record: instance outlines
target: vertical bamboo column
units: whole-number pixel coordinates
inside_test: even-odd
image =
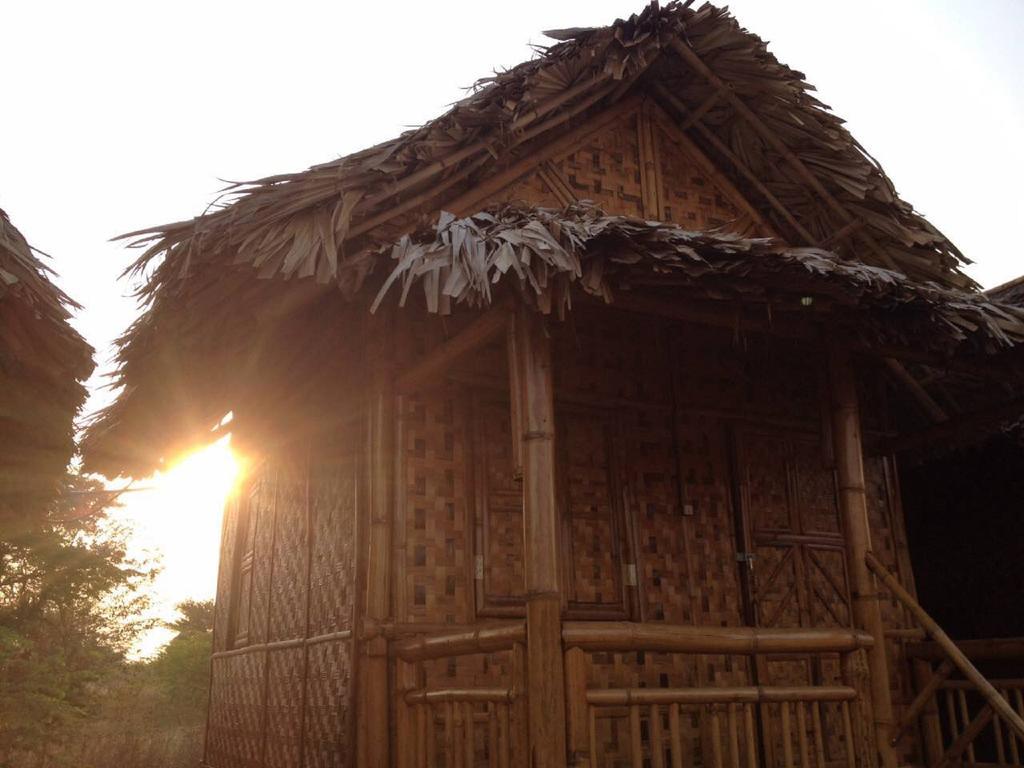
[[[365,626],[372,632],[388,619],[390,610],[391,532],[393,515],[395,410],[394,371],[386,352],[393,347],[393,340],[385,337],[394,331],[394,324],[385,317],[371,319],[369,360],[371,368],[370,384],[367,402],[367,487],[368,525],[365,607]],[[390,732],[387,640],[377,632],[363,644],[362,670],[359,685],[358,730],[358,764],[365,768],[388,768]]]
[[[516,308],[513,324],[514,344],[520,364],[517,368],[518,381],[511,381],[513,396],[518,399],[521,422],[524,482],[523,486],[524,562],[527,621],[528,724],[531,768],[564,768],[566,764],[566,730],[558,563],[555,480],[555,435],[553,383],[550,343],[541,315],[520,303]]]
[[[864,557],[871,547],[866,495],[860,420],[854,370],[848,350],[834,345],[829,348],[829,377],[831,389],[832,431],[839,489],[839,506],[844,528],[853,604],[853,617],[857,627],[873,635],[874,643],[868,654],[868,664],[875,737],[882,768],[895,768],[898,761],[890,740],[893,729],[892,701],[889,681],[886,645],[878,589]]]

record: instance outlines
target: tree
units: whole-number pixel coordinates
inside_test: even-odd
[[[111,523],[106,511],[117,498],[95,480],[68,473],[57,498],[40,513],[4,514],[0,534],[0,766],[30,755],[43,764],[52,757],[54,735],[69,728],[94,708],[102,679],[121,663],[127,650],[147,624],[140,617],[147,603],[140,589],[155,574],[152,566],[134,561],[127,553],[127,530]]]

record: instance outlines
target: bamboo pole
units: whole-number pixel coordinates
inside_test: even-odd
[[[1024,720],[977,669],[932,617],[921,607],[877,558],[870,552],[866,552],[864,561],[886,586],[910,611],[921,625],[934,639],[960,671],[979,691],[985,698],[992,708],[1020,738],[1024,740]]]
[[[872,711],[874,716],[875,740],[883,768],[895,768],[897,760],[891,741],[893,726],[892,702],[883,622],[877,589],[865,559],[871,547],[866,496],[859,408],[857,400],[855,373],[848,350],[833,345],[829,351],[829,374],[832,404],[832,434],[839,491],[839,504],[844,530],[853,606],[853,615],[856,625],[873,636],[875,642],[868,652]]]
[[[394,488],[394,403],[393,377],[386,352],[391,348],[388,337],[394,325],[381,318],[371,326],[373,352],[371,380],[367,406],[367,485],[368,527],[365,604],[365,621],[372,626],[389,618],[390,608],[391,567],[390,563]],[[357,751],[359,765],[368,768],[389,768],[390,719],[387,640],[379,635],[364,642],[361,663],[363,667],[359,688]]]
[[[875,643],[867,632],[844,629],[787,629],[744,627],[706,627],[652,623],[591,621],[593,622],[564,622],[563,637],[567,647],[578,647],[591,652],[629,652],[636,651],[699,654],[753,655],[758,654],[826,653],[846,653],[870,647]]]
[[[588,722],[588,707],[586,699],[587,669],[586,653],[581,648],[569,648],[565,654],[565,680],[568,735],[569,765],[578,768],[589,768],[592,764],[592,757],[589,753]]]
[[[542,316],[521,303],[515,312],[516,345],[520,360],[520,391],[513,394],[519,401],[525,432],[523,436],[523,494],[524,556],[527,623],[527,650],[529,743],[532,768],[563,768],[566,764],[566,726],[557,532],[555,482],[554,392],[550,343]]]

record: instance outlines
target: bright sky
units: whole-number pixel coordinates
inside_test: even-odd
[[[74,322],[97,348],[101,370],[108,371],[112,342],[136,313],[129,286],[117,278],[133,254],[108,239],[121,232],[196,215],[223,185],[218,179],[240,180],[300,169],[369,146],[437,115],[476,79],[529,57],[528,43],[545,43],[541,29],[604,24],[641,8],[628,0],[520,0],[516,3],[420,1],[379,3],[182,0],[172,2],[58,2],[38,0],[3,5],[3,131],[0,135],[0,205],[34,245],[55,256],[61,285],[86,308]],[[1024,3],[1019,0],[759,0],[734,0],[729,4],[742,24],[762,36],[781,60],[802,71],[893,178],[899,191],[978,263],[968,271],[988,288],[1024,272],[1017,230],[1024,219],[1024,101],[1019,82],[1024,72]],[[216,473],[228,471],[223,449],[192,462],[204,466],[145,483],[153,490],[131,495],[124,513],[137,523],[137,543],[161,551],[165,570],[156,587],[162,605],[214,594],[222,489]],[[97,389],[89,408],[107,403],[110,394]]]

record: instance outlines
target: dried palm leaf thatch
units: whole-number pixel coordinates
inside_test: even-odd
[[[621,290],[662,291],[680,301],[686,297],[768,304],[782,311],[805,305],[824,306],[837,322],[854,320],[859,333],[898,342],[910,342],[950,355],[962,345],[979,352],[995,352],[1024,344],[1024,309],[995,301],[982,294],[915,282],[895,271],[840,259],[834,254],[819,248],[790,248],[768,238],[747,238],[728,232],[691,232],[674,225],[606,214],[590,204],[580,203],[562,210],[508,205],[460,219],[442,212],[434,228],[403,237],[388,250],[394,266],[371,306],[374,311],[391,289],[400,288],[400,304],[404,304],[415,283],[421,284],[429,312],[445,311],[452,302],[478,307],[491,304],[493,285],[512,275],[544,312],[569,310],[574,287],[610,303]]]
[[[72,310],[79,307],[51,281],[53,273],[38,257],[4,211],[0,210],[0,515],[29,509],[56,489],[74,449],[74,420],[87,394],[83,383],[93,371],[92,349],[69,323]]]
[[[501,277],[513,271],[542,309],[563,310],[578,289],[607,298],[630,287],[682,300],[691,295],[781,307],[801,296],[815,298],[813,317],[864,323],[854,331],[952,350],[1000,349],[1019,341],[1020,314],[983,296],[959,268],[967,261],[947,238],[898,197],[891,181],[798,72],[777,61],[761,39],[741,27],[725,8],[672,2],[603,27],[548,32],[557,42],[527,62],[487,78],[443,115],[392,140],[304,171],[231,185],[212,210],[193,219],[125,234],[143,252],[128,271],[143,280],[139,296],[145,312],[118,342],[116,385],[124,392],[86,431],[85,460],[105,472],[144,471],[162,454],[214,423],[245,391],[268,390],[266,376],[295,345],[323,344],[342,324],[322,318],[343,311],[342,298],[362,297],[368,283],[380,289],[382,263],[396,256],[387,288],[405,296],[421,282],[430,311],[446,312],[453,299],[469,305],[487,304]],[[471,216],[482,207],[477,191],[506,184],[503,174],[596,119],[645,99],[657,103],[790,246],[634,221],[581,207],[559,212],[511,208]],[[294,307],[318,309],[301,328]]]
[[[815,98],[803,75],[778,62],[761,39],[742,28],[726,9],[705,4],[698,10],[673,2],[662,8],[653,3],[638,14],[607,27],[549,32],[560,43],[538,50],[538,57],[478,82],[471,93],[442,116],[392,140],[308,170],[231,185],[213,210],[194,219],[141,230],[125,236],[146,249],[132,268],[142,270],[157,257],[164,258],[141,292],[145,300],[189,274],[199,259],[250,264],[262,276],[311,277],[354,294],[366,272],[364,248],[391,241],[417,224],[417,216],[444,209],[444,203],[554,136],[568,124],[637,92],[645,93],[686,124],[695,142],[730,175],[748,198],[761,206],[774,227],[794,244],[813,245],[841,232],[853,218],[864,224],[830,245],[844,257],[897,268],[912,278],[962,286],[971,284],[958,268],[966,260],[944,236],[898,197],[890,180],[829,109]],[[693,120],[679,110],[693,112],[722,90],[678,54],[682,43],[729,91]],[[760,122],[756,126],[738,112],[730,98],[739,98]],[[809,171],[803,176],[780,152],[781,146]],[[753,186],[744,178],[738,163],[763,183]],[[793,231],[792,216],[802,221],[802,232]]]

